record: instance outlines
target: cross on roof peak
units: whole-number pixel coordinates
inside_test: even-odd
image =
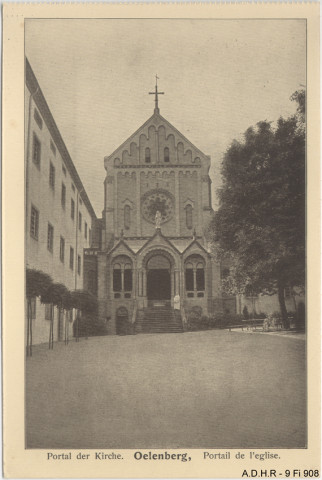
[[[155,77],[156,79],[155,91],[153,92],[149,92],[150,95],[155,95],[155,106],[154,113],[160,113],[158,105],[158,95],[163,94],[165,93],[163,92],[158,92],[158,88],[157,81],[159,78],[156,73]]]

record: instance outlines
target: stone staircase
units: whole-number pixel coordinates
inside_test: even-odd
[[[143,309],[139,313],[138,311],[137,320],[135,324],[135,333],[183,333],[183,327],[180,312],[168,306],[160,306],[158,307],[154,306]]]

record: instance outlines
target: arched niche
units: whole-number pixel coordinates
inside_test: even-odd
[[[182,142],[179,142],[177,145],[177,153],[178,163],[183,163],[184,155],[184,146]]]

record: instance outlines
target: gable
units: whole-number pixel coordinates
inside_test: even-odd
[[[165,237],[162,234],[159,230],[156,230],[156,231],[155,235],[148,240],[137,253],[141,253],[144,250],[148,248],[155,247],[166,247],[170,248],[178,253],[180,253],[179,252],[175,246]]]
[[[200,253],[209,255],[209,252],[197,241],[199,240],[194,239],[187,247],[183,252],[183,254],[185,257],[193,254],[198,254]]]
[[[134,253],[130,247],[128,246],[124,240],[120,240],[108,253],[109,255],[112,254],[114,255],[112,256],[123,255],[129,255],[130,253],[131,257]]]
[[[165,163],[165,165],[177,164],[188,165],[200,165],[204,163],[209,164],[209,157],[202,152],[195,146],[171,124],[158,113],[154,113],[143,125],[109,156],[105,157],[105,166],[113,166],[120,167],[150,163],[153,164],[160,164]],[[150,158],[150,162],[146,161],[148,151]]]

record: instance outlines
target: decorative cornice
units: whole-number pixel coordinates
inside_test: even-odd
[[[114,165],[113,168],[118,169],[134,169],[138,168],[145,169],[153,169],[166,168],[170,170],[173,168],[187,168],[191,169],[196,168],[200,168],[203,166],[199,164],[195,164],[191,163],[193,164],[170,164],[166,165],[162,164],[156,164],[150,165],[152,164],[142,165]]]

